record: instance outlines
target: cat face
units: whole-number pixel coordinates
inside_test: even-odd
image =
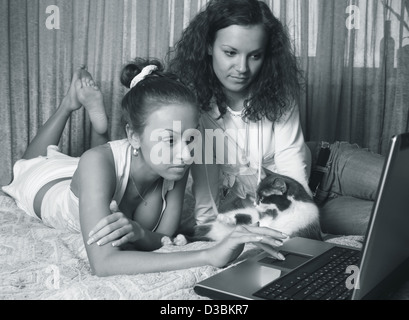
[[[301,184],[292,178],[274,173],[271,172],[258,186],[256,200],[256,204],[269,204],[274,203],[282,207],[284,211],[287,205],[288,207],[288,201],[283,200],[291,198],[297,201],[308,202],[313,202],[313,200]]]
[[[276,209],[280,211],[284,211],[290,207],[291,203],[288,197],[288,186],[286,182],[284,177],[276,174],[270,175],[261,182],[257,190],[256,203],[257,207],[261,212],[265,212],[270,211]],[[276,215],[276,212],[271,212],[271,214]]]
[[[291,178],[277,174],[272,173],[261,182],[257,190],[256,203],[256,208],[260,215],[260,226],[264,226],[281,231],[288,234],[292,237],[297,236],[321,240],[321,234],[319,220],[319,210],[311,197],[300,183]]]

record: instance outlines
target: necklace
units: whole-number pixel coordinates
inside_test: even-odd
[[[232,116],[230,121],[237,131],[238,133],[237,139],[232,139],[236,142],[239,152],[241,152],[240,159],[242,164],[248,167],[250,166],[249,153],[249,124],[248,120],[243,120],[244,109],[241,111],[235,111],[226,105],[228,113]],[[239,132],[240,132],[239,128],[242,129],[242,125],[243,121],[245,125],[245,136],[242,137],[242,147],[240,144]],[[224,121],[225,125],[226,127],[226,121]]]
[[[132,183],[136,190],[138,195],[143,201],[145,208],[148,205],[148,201],[142,196],[137,187],[133,177],[132,174],[130,174]],[[155,192],[157,188],[159,183],[159,178],[156,183],[155,190],[154,188],[153,193]],[[149,188],[148,189],[149,191]]]
[[[227,107],[227,111],[234,117],[238,117],[242,118],[243,116],[243,110],[241,111],[235,111],[228,106],[225,107]]]

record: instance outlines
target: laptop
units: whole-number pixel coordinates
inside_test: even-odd
[[[402,284],[409,279],[409,207],[409,133],[394,136],[391,140],[390,148],[386,159],[363,246],[360,250],[320,241],[301,238],[289,239],[280,250],[286,257],[286,261],[279,261],[264,252],[247,259],[237,265],[233,265],[197,284],[194,289],[197,294],[214,299],[244,299],[248,300],[303,299],[329,299],[362,300],[389,299],[398,285]]]

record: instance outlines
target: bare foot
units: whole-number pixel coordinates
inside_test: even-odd
[[[91,80],[85,80],[90,85],[84,84],[84,80],[78,79],[75,83],[75,88],[76,96],[78,101],[87,111],[90,117],[91,122],[95,131],[100,134],[105,134],[108,129],[108,122],[106,114],[103,100],[103,96],[100,90],[93,82],[92,77]]]
[[[80,80],[85,83],[89,82],[89,79],[93,80],[91,76],[85,68],[85,66],[80,66],[73,74],[73,75],[70,87],[67,93],[62,102],[62,107],[67,108],[69,112],[71,112],[77,110],[81,108],[81,104],[78,99],[77,96],[76,88],[76,84],[78,80],[82,79],[84,80]]]
[[[95,83],[91,75],[87,70],[85,66],[81,66],[78,74],[78,78],[81,82],[81,88],[85,86],[91,87],[95,89],[95,90],[99,90],[98,86]]]

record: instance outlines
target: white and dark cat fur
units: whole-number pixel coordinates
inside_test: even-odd
[[[319,210],[312,198],[301,184],[292,178],[274,173],[270,173],[258,186],[256,198],[256,206],[231,211],[219,214],[216,220],[203,225],[195,226],[192,236],[186,238],[190,241],[218,241],[224,239],[233,229],[236,225],[252,225],[259,223],[259,227],[266,227],[274,229],[284,233],[292,237],[303,237],[313,239],[322,240],[319,219]]]

